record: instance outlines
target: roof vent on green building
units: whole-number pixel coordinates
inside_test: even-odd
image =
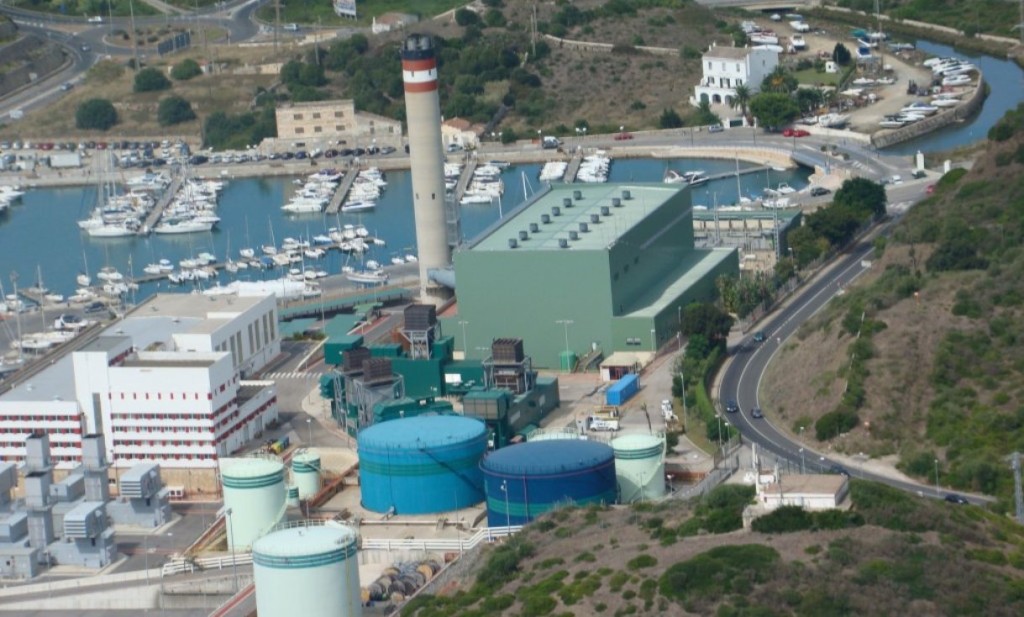
[[[610,216],[611,214],[611,209],[607,206],[601,206],[600,208],[600,212],[601,216]]]
[[[514,238],[509,238],[508,241],[508,246],[510,249],[514,249],[518,247],[518,243],[516,239]]]
[[[573,205],[572,199],[568,197],[564,197],[566,198],[563,198],[563,206],[567,208],[571,208]]]
[[[565,249],[569,248],[569,244],[568,240],[564,238],[560,238],[558,241],[558,244],[560,248]]]
[[[582,200],[582,191],[580,190],[574,190],[573,193],[573,199],[578,200]]]
[[[596,224],[600,222],[600,215],[598,214],[591,214],[590,217],[590,221],[592,224]]]
[[[585,233],[589,231],[588,223],[584,222],[580,222],[579,225],[579,231]]]
[[[561,208],[557,206],[552,206],[551,210],[551,214],[556,217],[561,215]]]
[[[623,190],[622,193],[622,199],[626,200],[630,200],[631,198],[631,192],[628,190]]]
[[[530,223],[529,226],[529,231],[532,233],[538,233],[539,231],[539,225],[536,223]]]
[[[616,197],[612,199],[612,206],[617,208],[622,206],[622,204],[620,198]]]
[[[521,241],[526,241],[529,237],[529,235],[527,231],[523,230],[518,233],[520,242]]]
[[[544,224],[550,224],[551,220],[550,215],[546,214],[542,214],[541,217],[541,222]]]
[[[569,239],[573,241],[575,241],[579,240],[579,236],[578,232],[574,231],[569,231]]]

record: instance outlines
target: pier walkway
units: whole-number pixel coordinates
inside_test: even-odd
[[[155,206],[145,219],[144,223],[140,228],[138,234],[144,236],[149,234],[166,209],[177,194],[181,187],[184,181],[184,177],[178,175],[172,181],[159,198]]]
[[[765,172],[773,168],[766,166],[759,166],[756,167],[740,169],[739,171],[733,171],[720,173],[707,176],[708,181],[714,181],[737,176],[738,175],[744,175]]]
[[[465,167],[462,172],[454,191],[454,202],[459,203],[463,197],[468,186],[478,165],[478,162],[475,157],[468,160]]]
[[[566,183],[574,183],[582,162],[584,155],[582,148],[578,148],[571,159],[566,170],[563,181]]]
[[[358,166],[354,165],[350,167],[328,205],[326,211],[327,214],[336,214],[338,213],[360,170]]]

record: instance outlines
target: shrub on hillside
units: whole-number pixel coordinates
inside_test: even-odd
[[[859,418],[855,412],[844,410],[836,410],[825,414],[815,422],[815,426],[816,436],[819,441],[825,441],[853,429],[859,422]]]
[[[145,68],[138,72],[135,77],[134,84],[134,90],[136,93],[165,90],[171,88],[171,82],[162,72],[154,68]]]
[[[171,95],[161,100],[158,109],[158,121],[161,126],[168,126],[196,119],[196,115],[189,102],[181,96]]]
[[[118,119],[117,113],[112,103],[108,100],[100,98],[86,100],[76,108],[76,128],[83,129],[107,130],[116,124]]]
[[[172,68],[171,73],[172,78],[179,81],[186,81],[202,74],[202,70],[200,66],[195,60],[188,58],[179,63],[175,64]]]

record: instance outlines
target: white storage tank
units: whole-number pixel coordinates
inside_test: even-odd
[[[333,521],[322,523],[309,521],[297,526],[282,527],[258,539],[253,546],[253,567],[257,608],[259,617],[356,617],[362,614],[357,555],[357,533],[350,528]]]
[[[252,546],[253,542],[280,522],[286,509],[285,467],[279,460],[266,458],[228,458],[220,460],[220,470],[225,512],[231,512],[227,516],[229,551],[245,550]]]
[[[298,499],[308,499],[319,493],[321,478],[321,460],[319,452],[308,449],[297,452],[292,459],[292,466],[293,482],[298,488]]]
[[[300,507],[299,488],[295,484],[287,486],[287,507]]]
[[[625,504],[662,498],[665,493],[665,478],[664,465],[665,441],[663,437],[645,434],[622,435],[610,442],[614,452],[616,477],[619,495],[619,502]]]

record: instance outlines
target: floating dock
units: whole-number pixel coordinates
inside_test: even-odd
[[[578,148],[570,160],[563,179],[564,183],[574,183],[582,162],[584,155],[582,148]]]
[[[454,202],[458,204],[463,197],[468,186],[478,165],[477,159],[473,158],[468,160],[465,167],[462,171],[458,182],[456,185],[454,192]]]
[[[140,228],[138,234],[144,236],[149,234],[166,209],[177,194],[181,187],[184,181],[182,175],[174,178],[158,199],[156,205],[147,216],[143,224]]]
[[[349,168],[337,190],[332,197],[326,209],[326,214],[337,214],[340,210],[341,206],[345,199],[360,171],[358,167],[353,165]]]

